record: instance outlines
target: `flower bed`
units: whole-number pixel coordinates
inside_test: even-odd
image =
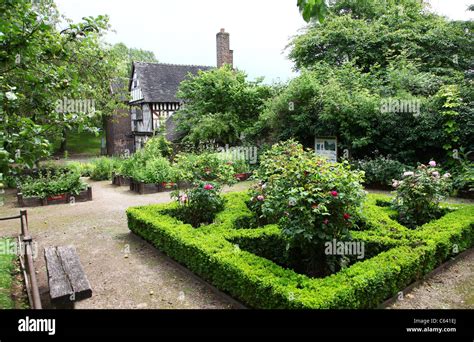
[[[127,210],[129,228],[134,232],[223,291],[253,308],[375,308],[382,302],[432,270],[447,259],[473,246],[474,242],[474,206],[462,205],[451,205],[453,210],[439,219],[430,222],[415,230],[410,230],[391,218],[395,212],[383,204],[389,197],[370,194],[364,204],[365,225],[358,231],[351,231],[352,238],[366,245],[366,258],[334,274],[321,278],[312,278],[283,267],[277,263],[285,263],[285,239],[277,225],[269,225],[253,229],[237,229],[234,223],[241,218],[253,215],[245,204],[249,197],[246,193],[232,193],[227,195],[225,209],[218,214],[213,224],[195,228],[163,213],[170,209],[175,208],[177,204],[163,204],[131,208]]]
[[[59,204],[63,204],[79,202],[92,201],[92,189],[89,185],[86,189],[76,194],[71,193],[67,193],[52,195],[45,197],[24,197],[22,193],[18,191],[17,195],[18,205],[21,207],[30,207],[50,205]]]
[[[88,201],[92,200],[92,189],[80,178],[80,174],[75,172],[53,173],[48,171],[36,178],[29,177],[23,178],[20,182],[17,193],[17,199],[20,207],[40,206],[44,205],[70,203]]]

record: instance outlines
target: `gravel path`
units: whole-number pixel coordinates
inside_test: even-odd
[[[474,248],[472,248],[467,253],[457,259],[447,267],[439,272],[437,272],[403,296],[403,300],[398,300],[387,308],[394,309],[474,309]]]
[[[127,226],[125,211],[128,207],[153,203],[161,203],[170,201],[169,193],[162,193],[147,195],[140,195],[130,192],[127,187],[116,187],[107,182],[95,182],[88,180],[93,188],[93,201],[89,202],[41,207],[28,208],[29,229],[38,245],[38,256],[35,261],[42,298],[47,302],[47,281],[43,253],[44,247],[49,246],[73,244],[76,248],[93,289],[93,296],[76,304],[76,308],[112,308],[119,309],[139,308],[214,309],[234,308],[235,304],[212,289],[204,282],[194,277],[188,272],[177,267],[170,259],[155,248],[130,232]],[[19,209],[15,205],[15,198],[13,191],[7,191],[5,205],[0,208],[0,217],[18,214]],[[19,224],[15,221],[0,221],[0,236],[16,236],[19,231]],[[246,184],[238,184],[233,190],[245,189]]]

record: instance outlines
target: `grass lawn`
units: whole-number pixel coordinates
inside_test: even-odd
[[[71,155],[83,155],[96,156],[100,155],[101,147],[101,140],[104,135],[102,132],[98,137],[88,132],[82,132],[80,133],[72,132],[67,134],[67,146],[66,148],[70,156]],[[60,145],[60,141],[54,143],[54,150],[57,151]]]
[[[0,309],[11,309],[15,307],[15,304],[12,298],[11,293],[12,295],[13,277],[14,267],[15,255],[11,254],[0,254]],[[9,239],[0,239],[0,246],[7,246]]]

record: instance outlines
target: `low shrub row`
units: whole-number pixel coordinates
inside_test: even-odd
[[[365,259],[324,278],[312,278],[281,266],[287,261],[284,251],[285,241],[277,225],[270,225],[254,229],[237,228],[234,223],[242,217],[251,215],[246,203],[250,197],[244,193],[232,193],[226,195],[225,209],[216,216],[214,223],[196,229],[165,213],[169,210],[175,208],[178,204],[161,204],[127,209],[128,224],[131,231],[140,236],[217,287],[253,308],[373,308],[428,272],[451,256],[461,252],[474,245],[474,206],[460,205],[452,206],[452,211],[441,218],[426,224],[415,230],[407,229],[391,218],[393,213],[389,207],[376,206],[382,201],[387,201],[388,197],[369,195],[364,205],[364,225],[357,231],[350,231],[353,239],[365,242],[367,251]]]

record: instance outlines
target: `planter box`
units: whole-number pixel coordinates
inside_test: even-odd
[[[156,183],[149,183],[139,182],[134,180],[130,180],[130,190],[136,192],[140,194],[149,194],[167,191],[172,190],[174,190],[178,188],[178,184],[170,182]]]
[[[250,173],[239,173],[234,175],[234,177],[240,181],[244,181],[248,179],[248,178],[253,174],[249,172]]]
[[[112,183],[113,185],[122,186],[129,186],[130,184],[130,178],[120,175],[115,175],[115,173],[112,177]]]
[[[23,197],[22,193],[17,193],[18,206],[23,207],[30,207],[50,205],[61,204],[65,204],[79,202],[92,201],[92,189],[93,188],[89,187],[85,190],[80,192],[79,194],[75,195],[69,193],[50,196],[45,198],[35,197],[31,197],[27,198]]]

